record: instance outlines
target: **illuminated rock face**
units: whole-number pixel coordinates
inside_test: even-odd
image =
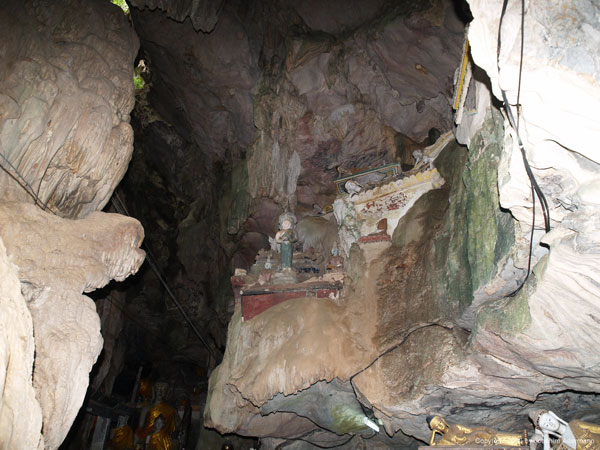
[[[138,48],[138,40],[122,11],[110,2],[30,2],[10,1],[4,3],[0,16],[4,61],[0,70],[0,141],[3,154],[19,173],[37,196],[58,214],[65,217],[82,217],[104,206],[126,170],[132,153],[133,135],[129,122],[129,114],[134,104],[134,89],[132,79],[133,62]],[[0,186],[5,201],[33,201],[32,197],[3,170],[0,174]],[[13,177],[19,177],[14,170],[8,169]],[[3,166],[9,165],[2,159]]]

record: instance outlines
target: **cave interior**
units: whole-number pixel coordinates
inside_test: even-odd
[[[600,141],[600,7],[595,0],[77,0],[7,0],[0,9],[0,186],[4,194],[0,202],[0,449],[264,449],[415,449],[431,445],[531,447],[543,448],[541,417],[559,417],[551,448],[600,448],[600,359],[600,153],[595,149]]]

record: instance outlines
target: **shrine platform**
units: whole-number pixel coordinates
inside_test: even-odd
[[[274,284],[262,285],[245,285],[240,277],[236,277],[235,281],[232,277],[232,283],[237,301],[241,302],[242,316],[243,320],[249,320],[257,315],[278,304],[293,299],[310,297],[320,299],[337,299],[343,286],[342,281],[307,281],[302,283],[278,285]]]

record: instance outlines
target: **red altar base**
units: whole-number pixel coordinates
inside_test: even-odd
[[[243,320],[249,320],[259,314],[276,305],[285,301],[300,298],[312,297],[317,298],[330,298],[330,295],[337,297],[342,287],[342,283],[318,282],[308,282],[306,283],[279,285],[269,285],[254,287],[247,287],[240,290],[242,313]]]
[[[371,235],[363,236],[359,238],[359,243],[365,243],[378,242],[391,241],[391,237],[387,234],[373,234]]]

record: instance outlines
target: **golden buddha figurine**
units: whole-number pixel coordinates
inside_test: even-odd
[[[107,448],[113,450],[125,450],[134,448],[134,435],[133,430],[127,423],[127,416],[119,416],[117,427],[112,431],[112,437],[108,443]]]
[[[578,420],[569,421],[569,425],[576,439],[576,443],[577,445],[576,450],[600,450],[600,425],[595,424]]]
[[[430,442],[430,446],[443,445],[451,445],[462,446],[473,445],[485,447],[500,446],[509,446],[516,447],[529,445],[526,433],[512,433],[499,431],[482,426],[469,427],[459,424],[448,424],[442,416],[432,416],[426,419],[432,431]],[[436,441],[436,435],[440,436]]]
[[[578,420],[573,420],[568,423],[551,411],[540,410],[530,412],[530,416],[536,428],[532,440],[543,443],[544,450],[556,449],[557,450],[600,450],[600,425]]]
[[[149,441],[148,450],[171,450],[172,448],[171,435],[168,431],[166,427],[166,420],[161,413],[154,421],[154,430],[149,437]]]
[[[155,402],[148,410],[144,419],[144,426],[137,429],[136,434],[137,441],[149,443],[149,448],[156,450],[171,450],[171,436],[175,429],[175,417],[176,413],[175,409],[163,401],[168,387],[167,383],[155,383]]]
[[[153,394],[153,383],[151,379],[145,378],[140,380],[139,390],[138,393],[141,398],[142,402],[150,402],[152,398]]]

